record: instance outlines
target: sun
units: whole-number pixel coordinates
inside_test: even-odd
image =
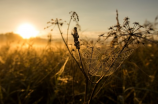
[[[36,37],[38,35],[39,31],[36,30],[34,26],[28,23],[27,23],[20,25],[17,29],[16,33],[23,37],[23,38],[28,39],[32,37]]]

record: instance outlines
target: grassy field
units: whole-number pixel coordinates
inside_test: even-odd
[[[157,32],[156,24],[157,16],[154,24],[146,21],[143,26],[136,22],[133,23],[133,27],[130,26],[129,18],[125,17],[123,24],[120,24],[118,18],[118,12],[116,9],[116,17],[117,25],[110,27],[109,32],[98,35],[98,38],[94,39],[80,39],[78,32],[80,30],[79,17],[76,12],[70,12],[71,15],[67,30],[67,37],[63,35],[61,28],[65,22],[57,18],[50,21],[47,23],[56,26],[63,41],[52,40],[51,34],[48,35],[48,40],[40,39],[42,38],[23,39],[16,34],[10,33],[0,35],[1,44],[0,51],[0,104],[156,104],[158,101],[158,71],[157,67],[158,61],[158,46],[154,36]],[[69,27],[72,20],[76,23],[76,27],[73,28],[71,39],[68,38]],[[75,43],[71,43],[73,39]],[[48,25],[45,29],[50,27]]]
[[[19,47],[12,49],[10,44],[1,46],[0,50],[0,104],[73,104],[83,104],[84,90],[85,80],[83,74],[82,74],[74,61],[69,55],[66,49],[62,48],[59,48],[55,50],[49,46],[42,49],[37,48],[33,46],[29,46],[26,48]],[[125,103],[130,104],[156,104],[158,100],[158,74],[157,70],[158,58],[158,46],[154,45],[149,46],[151,47],[147,46],[138,48],[122,65],[115,73],[110,76],[106,77],[102,84],[99,88],[102,88],[99,94],[93,98],[92,103],[96,104],[121,104]],[[56,73],[63,68],[64,68],[64,71],[57,74]],[[68,61],[65,66],[64,66],[65,60],[69,57]],[[89,91],[93,89],[90,86]],[[90,96],[90,93],[87,94]]]

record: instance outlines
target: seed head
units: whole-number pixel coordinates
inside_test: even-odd
[[[150,27],[149,30],[154,31],[154,29]]]
[[[126,17],[125,16],[124,21],[128,21],[129,19],[130,18]]]
[[[112,30],[113,28],[114,27],[110,27],[109,30]]]
[[[132,24],[139,25],[139,23],[137,22],[135,22]]]
[[[75,47],[76,45],[76,49],[80,49],[80,43],[78,39],[79,37],[77,30],[77,27],[74,27],[73,33],[72,33],[74,40],[75,45],[74,43]]]
[[[62,24],[64,23],[60,23],[60,26],[64,25]]]
[[[140,28],[145,28],[141,25],[139,25]]]

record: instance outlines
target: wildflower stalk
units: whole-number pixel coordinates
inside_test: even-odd
[[[125,104],[125,92],[126,86],[125,87],[126,79],[125,69],[122,69],[123,82],[122,87],[123,93],[122,91],[123,100],[123,104]]]
[[[73,17],[71,17],[68,24],[67,33],[67,45],[68,43],[68,37],[69,29],[72,18]]]
[[[88,77],[84,71],[83,67],[80,67],[80,65],[76,59],[72,54],[68,46],[68,45],[65,40],[63,36],[63,34],[58,23],[58,18],[57,21],[57,25],[60,33],[63,41],[65,45],[68,50],[69,54],[70,54],[77,64],[77,65],[83,74],[84,74],[85,78],[89,80],[90,82],[95,84],[95,82],[92,82],[89,77]],[[80,53],[80,52],[79,51],[79,53]],[[81,55],[80,56],[81,58]],[[83,66],[83,65],[82,64],[82,66]]]
[[[99,84],[103,79],[103,77],[104,77],[106,73],[105,72],[103,76],[102,74],[102,78],[101,76],[100,78],[96,83],[91,94],[91,96],[89,100],[88,104],[90,104],[96,90]],[[118,56],[119,58],[121,54],[125,48],[126,46],[127,48],[128,43],[132,36],[130,35],[128,38],[128,39],[126,43],[121,50],[116,58],[112,63],[109,68],[108,71],[112,68],[118,58]]]
[[[59,24],[57,24],[58,26],[58,28],[60,32],[62,38],[70,54],[76,62],[79,68],[82,72],[84,75],[86,79],[85,78],[86,82],[85,91],[84,103],[86,103],[87,99],[87,95],[88,85],[88,81],[89,79],[85,72],[83,68],[83,65],[80,52],[78,48],[78,51],[79,55],[82,68],[81,68],[79,64],[75,58],[70,51],[70,50],[67,44],[66,43],[66,42],[62,34]],[[57,21],[58,23],[58,20]]]
[[[118,17],[118,10],[116,10],[116,15],[117,27],[117,31],[120,32],[120,25]]]
[[[85,88],[85,93],[84,100],[84,104],[86,104],[87,98],[88,86],[88,79],[89,78],[85,77],[85,85],[86,83]],[[82,68],[84,73],[86,74],[84,70],[84,69],[81,56],[80,50],[78,48],[78,51],[79,55]]]
[[[74,90],[74,84],[75,74],[75,70],[72,70],[72,77],[73,75],[72,80],[72,97],[73,95],[72,99],[73,97],[72,104],[74,104],[74,95],[75,97]],[[72,59],[71,62],[71,69],[73,69],[72,63]]]
[[[119,38],[126,38],[120,42],[124,42],[123,43],[123,45],[121,44],[120,52],[116,54],[116,56],[112,62],[111,62],[107,72],[102,74],[98,80],[94,82],[90,79],[90,75],[89,77],[90,72],[86,72],[86,71],[83,64],[82,56],[80,50],[80,44],[79,39],[78,41],[79,36],[77,32],[77,27],[74,28],[74,34],[72,34],[74,38],[74,41],[79,58],[79,61],[74,57],[68,46],[68,37],[70,24],[72,20],[72,19],[78,24],[79,19],[77,14],[76,12],[72,12],[72,15],[69,21],[67,31],[67,39],[65,40],[63,36],[63,34],[61,30],[60,25],[62,26],[62,22],[61,24],[60,20],[56,19],[55,24],[53,21],[53,24],[57,25],[63,41],[68,51],[77,64],[77,65],[83,74],[85,78],[85,90],[84,103],[87,103],[87,99],[88,100],[88,103],[88,104],[90,104],[93,98],[94,98],[94,93],[95,95],[96,96],[100,90],[100,88],[98,92],[98,87],[103,79],[104,79],[105,75],[110,72],[113,67],[114,65],[115,67],[116,62],[122,54],[122,53],[129,44],[133,44],[132,43],[135,39],[137,42],[139,37],[139,39],[141,38],[145,40],[147,40],[144,36],[143,38],[141,33],[134,33],[138,30],[143,26],[141,26],[135,23],[133,27],[134,28],[130,28],[128,19],[130,18],[126,17],[125,19],[123,27],[122,25],[121,27],[119,21],[118,16],[118,12],[116,9],[116,17],[117,25],[113,27],[115,28],[110,27],[111,32],[109,32],[109,34],[105,40],[111,36],[114,36],[114,39]],[[89,101],[88,98],[88,84],[90,81],[90,84],[94,84],[94,86],[90,96],[90,97]],[[94,50],[94,46],[95,46],[97,42],[92,46],[92,51],[90,57],[91,57],[90,62],[91,65]],[[89,66],[89,70],[91,68],[90,64]],[[74,95],[73,93],[73,97],[74,99]],[[117,66],[116,70],[118,68]],[[116,31],[115,29],[116,26]],[[117,42],[118,44],[118,39]],[[95,91],[97,90],[97,92]],[[137,27],[138,26],[140,27]],[[120,34],[117,34],[118,33]]]
[[[57,25],[60,33],[63,41],[70,54],[76,62],[80,69],[80,66],[76,59],[75,58],[70,51],[70,50],[67,43],[66,42],[63,36],[63,34],[58,23],[58,18],[57,21]]]
[[[117,56],[111,64],[108,69],[108,71],[107,74],[115,64],[115,63],[121,55],[125,48],[129,46],[128,45],[132,42],[129,40],[133,37],[138,37],[135,33],[134,35],[135,30],[134,32],[130,30],[131,31],[128,31],[127,37],[128,35],[127,40],[122,48]],[[94,87],[89,100],[89,104],[90,104],[96,90],[98,86],[103,79],[103,78],[106,74],[105,72],[96,83],[94,86]],[[122,32],[120,30],[120,26],[118,18],[118,11],[116,11],[116,16],[117,26],[117,30],[115,31],[120,32]],[[130,18],[126,17],[125,20],[125,22],[128,27],[125,26],[125,29],[129,30],[130,28],[128,19]],[[136,31],[141,28],[139,27]],[[141,36],[140,38],[142,38]]]
[[[74,27],[74,34],[72,34],[74,38],[74,43],[76,44],[73,44],[77,47],[76,48],[78,51],[79,56],[82,69],[83,72],[87,77],[85,77],[85,85],[86,83],[85,88],[85,93],[84,100],[84,104],[86,104],[87,100],[88,84],[88,77],[86,74],[82,61],[82,59],[80,51],[80,42],[78,40],[79,36],[77,31],[77,27]]]

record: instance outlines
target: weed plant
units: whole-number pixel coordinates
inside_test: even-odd
[[[71,52],[69,47],[66,41],[63,36],[61,29],[62,24],[63,26],[63,22],[61,22],[61,19],[56,19],[55,21],[49,22],[55,26],[57,25],[62,38],[64,42],[66,47],[70,54],[76,62],[78,66],[78,67],[83,74],[85,78],[85,88],[84,103],[86,104],[86,103],[90,104],[94,96],[95,95],[99,93],[100,89],[101,88],[98,88],[99,85],[106,76],[109,76],[115,72],[121,65],[124,61],[126,59],[132,54],[135,49],[137,49],[142,43],[143,45],[147,42],[149,42],[158,43],[150,39],[151,35],[148,35],[153,33],[154,29],[152,26],[146,25],[144,30],[141,29],[145,27],[136,22],[134,22],[132,28],[129,23],[130,22],[128,17],[125,17],[123,24],[124,25],[120,25],[118,17],[118,12],[116,9],[116,18],[117,24],[114,26],[109,28],[110,32],[105,36],[105,34],[103,34],[99,35],[98,39],[95,43],[93,40],[89,42],[84,40],[84,43],[82,43],[83,46],[81,47],[78,33],[77,28],[78,27],[74,27],[72,34],[72,35],[74,39],[74,45],[76,48],[76,52]],[[77,26],[79,26],[78,24],[79,18],[77,13],[75,12],[71,12],[71,17],[70,22],[69,21],[67,32],[69,29],[70,24],[72,18],[77,24]],[[109,46],[107,45],[103,45],[108,38],[112,37],[112,39]],[[93,90],[92,90],[90,95],[88,95],[89,91],[89,83],[93,86],[94,84]],[[99,47],[105,48],[106,46],[106,50],[102,50]],[[105,37],[105,39],[101,41],[101,37]],[[68,31],[67,33],[67,42],[68,40]],[[124,97],[123,95],[123,101],[122,101],[124,104]],[[73,51],[75,51],[74,48]]]

